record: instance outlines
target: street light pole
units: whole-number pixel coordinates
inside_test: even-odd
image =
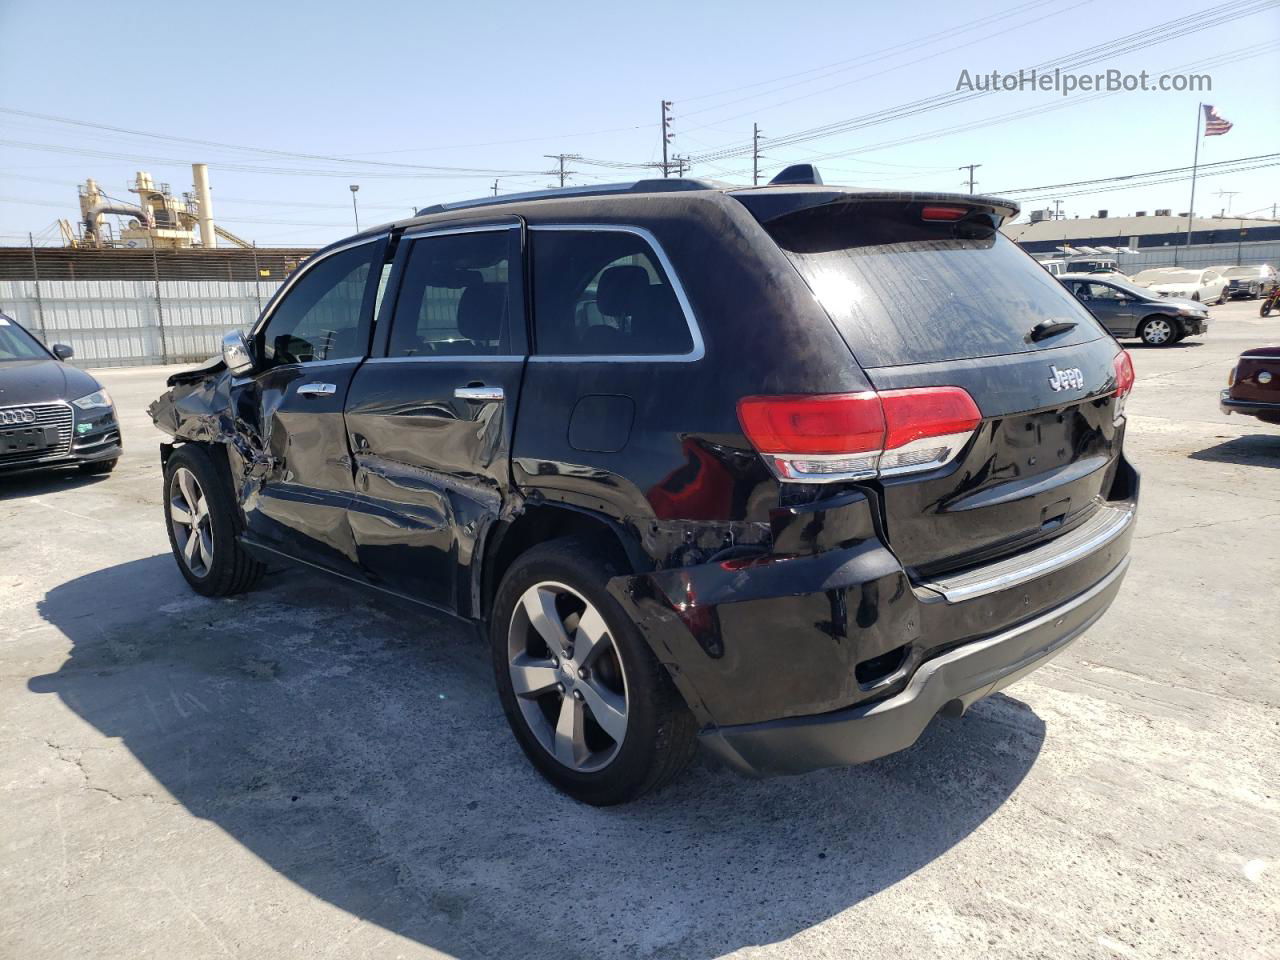
[[[359,232],[360,226],[359,228],[358,210],[356,196],[359,189],[359,184],[351,184],[349,188],[352,194],[353,210],[353,216],[354,218],[356,231]]]

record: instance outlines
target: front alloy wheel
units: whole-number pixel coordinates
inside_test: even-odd
[[[180,467],[171,475],[169,509],[176,546],[181,559],[194,576],[202,578],[207,576],[212,567],[214,554],[213,537],[207,497],[195,475],[185,467]]]
[[[235,499],[223,448],[207,448],[204,444],[189,443],[174,449],[164,465],[164,499],[165,521],[172,550],[180,571],[193,590],[206,596],[227,596],[252,588],[266,569],[247,552],[238,539],[243,527],[240,511]]]
[[[601,770],[613,760],[626,736],[628,719],[626,673],[605,622],[599,611],[577,592],[564,584],[548,581],[527,588],[517,604],[508,629],[509,671],[520,711],[539,745],[567,769],[585,773]]]
[[[1174,330],[1172,324],[1167,320],[1158,317],[1147,320],[1144,324],[1140,333],[1142,341],[1151,346],[1160,346],[1170,343],[1174,338]]]

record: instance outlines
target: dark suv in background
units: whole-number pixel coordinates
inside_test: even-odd
[[[166,521],[179,568],[195,590],[213,596],[249,588],[274,558],[285,557],[485,625],[500,696],[516,738],[534,765],[563,791],[594,804],[625,802],[675,775],[700,741],[739,771],[767,775],[865,761],[911,745],[940,710],[956,714],[1044,662],[1095,623],[1114,599],[1126,569],[1139,482],[1123,454],[1124,400],[1134,381],[1128,356],[1064,288],[996,229],[1017,208],[1000,199],[850,190],[811,184],[732,189],[683,179],[431,207],[413,219],[370,230],[318,253],[277,293],[248,337],[229,335],[222,360],[173,378],[151,415],[176,441],[163,447]]]

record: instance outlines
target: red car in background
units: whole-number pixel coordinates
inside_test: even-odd
[[[1253,348],[1240,356],[1228,379],[1229,388],[1221,393],[1220,406],[1223,412],[1244,414],[1254,416],[1263,422],[1280,425],[1280,346]]]

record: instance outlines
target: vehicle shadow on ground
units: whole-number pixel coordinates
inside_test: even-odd
[[[1280,433],[1274,434],[1256,434],[1236,437],[1224,442],[1190,454],[1190,458],[1194,460],[1276,468],[1280,468]]]
[[[8,476],[0,475],[0,502],[38,495],[86,488],[110,479],[109,475],[93,475],[84,473],[74,468],[14,474]]]
[[[1204,343],[1198,340],[1187,339],[1178,342],[1165,344],[1148,344],[1140,340],[1131,342],[1125,341],[1123,344],[1126,349],[1135,349],[1147,351],[1197,349],[1203,347]]]
[[[288,574],[248,597],[212,601],[189,593],[167,554],[99,570],[52,589],[39,606],[43,617],[71,640],[71,654],[57,672],[29,679],[29,690],[56,696],[105,737],[119,738],[154,779],[192,814],[213,823],[294,884],[360,918],[459,958],[611,955],[700,958],[788,938],[889,887],[951,849],[1002,806],[1036,760],[1046,733],[1041,719],[1018,700],[998,695],[981,702],[962,721],[938,721],[911,750],[861,767],[765,781],[748,781],[703,760],[667,790],[626,807],[596,810],[555,793],[533,771],[510,736],[493,688],[487,651],[471,630],[309,573]],[[217,851],[200,848],[211,862],[200,868],[216,887]],[[228,915],[261,915],[252,904],[236,905]]]

